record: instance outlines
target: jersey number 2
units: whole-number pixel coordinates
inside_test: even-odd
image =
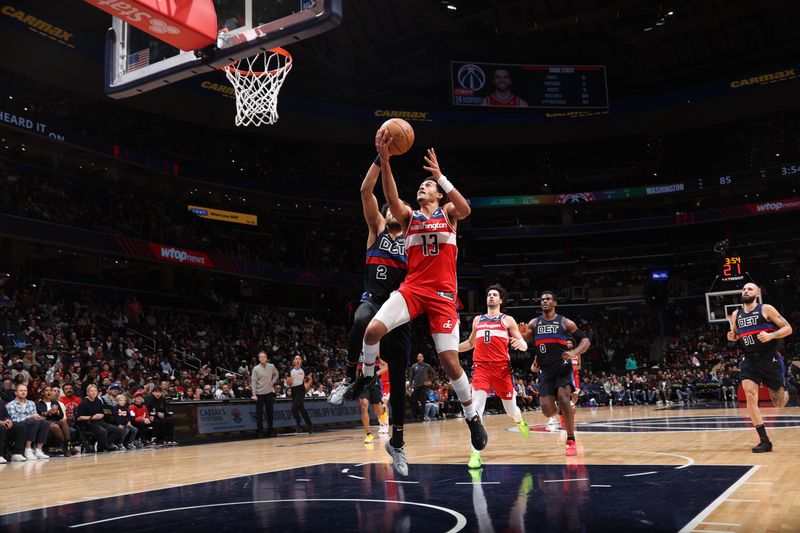
[[[384,265],[378,265],[376,271],[376,279],[382,280],[386,280],[387,278],[387,267]]]

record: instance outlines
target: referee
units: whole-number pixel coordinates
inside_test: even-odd
[[[287,383],[291,387],[292,405],[292,414],[296,422],[296,432],[301,433],[301,414],[305,421],[308,429],[308,433],[313,433],[313,424],[307,411],[304,405],[305,394],[311,384],[311,376],[306,377],[305,373],[302,367],[303,360],[301,356],[297,355],[293,360],[294,366],[291,370]]]

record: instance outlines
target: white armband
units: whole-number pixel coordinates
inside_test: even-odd
[[[438,179],[437,182],[442,188],[446,194],[448,194],[455,188],[445,175],[441,175]]]

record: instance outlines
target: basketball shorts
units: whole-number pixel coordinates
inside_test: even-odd
[[[573,392],[577,392],[577,391],[580,386],[581,381],[580,378],[580,371],[577,369],[573,367]]]
[[[540,397],[552,396],[556,396],[557,390],[563,387],[569,387],[573,393],[576,389],[576,385],[573,381],[574,378],[572,365],[562,364],[552,367],[542,367],[539,372],[538,381]]]
[[[395,328],[407,323],[423,313],[427,314],[431,334],[433,338],[437,353],[450,350],[457,351],[460,340],[459,335],[459,323],[455,295],[432,290],[427,288],[414,287],[403,284],[398,291],[393,292],[387,301],[375,315],[375,319],[380,321],[391,331]]]
[[[784,386],[784,376],[785,368],[782,356],[778,353],[771,354],[761,353],[752,353],[744,356],[740,364],[740,376],[742,380],[747,379],[753,381],[759,385],[763,385],[772,390],[777,390]]]
[[[377,382],[372,385],[365,388],[359,396],[359,399],[366,398],[370,404],[377,404],[381,403],[382,396],[379,382]]]
[[[511,400],[514,396],[513,379],[510,366],[508,362],[477,362],[473,364],[472,383],[473,390],[481,390],[489,393],[491,389],[494,389],[496,395],[504,400]]]

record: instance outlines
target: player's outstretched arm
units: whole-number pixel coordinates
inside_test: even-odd
[[[779,329],[771,333],[763,332],[759,333],[757,337],[760,342],[769,342],[769,341],[786,337],[792,334],[793,330],[788,321],[778,312],[776,308],[768,304],[764,304],[762,307],[762,312],[764,318],[778,326]]]
[[[429,148],[424,159],[427,164],[423,168],[432,174],[434,178],[448,196],[449,201],[445,208],[448,218],[453,221],[462,220],[468,217],[471,212],[471,208],[466,200],[463,196],[442,173],[434,150],[433,148]]]
[[[473,320],[472,326],[472,330],[468,339],[460,343],[458,348],[458,352],[463,352],[468,351],[474,348],[475,344],[476,332],[476,326],[480,318],[476,316]]]
[[[527,351],[528,347],[527,343],[521,333],[516,321],[508,315],[503,317],[503,323],[508,330],[511,337],[510,344],[515,350],[522,351]]]
[[[396,184],[389,161],[390,156],[389,151],[389,145],[391,142],[391,135],[385,130],[379,130],[379,133],[376,137],[376,148],[379,154],[381,169],[381,179],[384,195],[391,211],[393,215],[401,225],[404,230],[407,228],[412,212],[410,208],[400,200]]]
[[[369,230],[368,246],[372,244],[379,233],[383,230],[385,222],[383,217],[381,216],[377,198],[375,196],[374,189],[381,171],[381,167],[374,162],[370,166],[361,184],[360,192],[364,217]]]

